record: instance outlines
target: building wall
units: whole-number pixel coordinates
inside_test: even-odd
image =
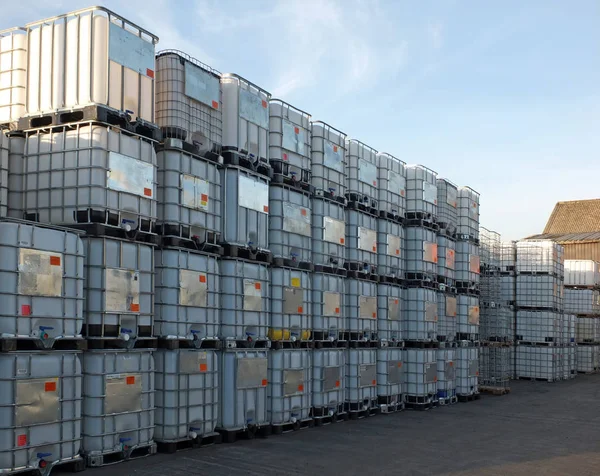
[[[587,259],[591,260],[600,261],[600,240],[599,242],[583,243],[563,243],[565,253],[564,256],[565,259]]]

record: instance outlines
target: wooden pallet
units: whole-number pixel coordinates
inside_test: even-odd
[[[481,393],[485,393],[497,396],[501,396],[510,393],[511,390],[510,387],[502,387],[484,386],[480,386],[479,388],[479,392]]]

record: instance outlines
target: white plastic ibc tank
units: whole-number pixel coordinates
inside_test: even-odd
[[[452,342],[456,339],[457,327],[457,296],[446,294],[441,292],[437,294],[438,317],[437,336],[439,341]]]
[[[437,337],[437,332],[438,312],[436,292],[432,289],[418,288],[409,288],[404,291],[405,298],[404,302],[403,335],[404,340],[413,341],[436,341]]]
[[[571,345],[575,343],[577,339],[571,340],[571,325],[575,326],[575,337],[577,337],[577,318],[575,315],[564,313],[562,316],[561,327],[562,325],[561,338],[561,342],[565,345]],[[598,332],[600,332],[600,324],[596,324],[598,325]]]
[[[516,276],[516,302],[519,307],[562,309],[563,305],[563,283],[562,279],[549,275],[533,275],[521,274]]]
[[[103,455],[123,451],[126,459],[135,449],[152,445],[154,432],[155,388],[155,365],[152,352],[146,349],[126,350],[87,351],[83,355],[83,399],[82,452],[86,457],[89,466],[99,466],[103,464]]]
[[[377,284],[378,291],[377,304],[377,335],[380,340],[394,343],[402,342],[403,310],[403,290],[400,286],[382,283]]]
[[[500,247],[500,271],[503,273],[514,273],[515,269],[516,259],[516,242],[501,242]]]
[[[380,275],[397,279],[402,279],[404,276],[403,254],[404,248],[404,228],[399,224],[386,219],[378,218],[378,265],[377,270]]]
[[[343,340],[343,334],[346,329],[346,321],[344,304],[345,302],[345,279],[341,276],[323,273],[313,273],[312,278],[312,302],[313,340],[318,341],[328,341]]]
[[[154,108],[155,44],[159,41],[156,36],[102,7],[93,7],[25,25],[28,35],[27,113],[31,115],[92,104],[105,105],[120,111],[127,111],[133,116],[148,122],[154,122]]]
[[[221,85],[223,97],[223,151],[229,154],[247,156],[255,163],[263,162],[268,164],[269,158],[269,106],[270,94],[258,86],[235,74],[226,73],[221,76]]]
[[[346,263],[353,266],[355,270],[364,271],[370,273],[375,273],[377,269],[378,257],[377,237],[378,223],[377,225],[378,218],[373,215],[354,210],[346,210]]]
[[[429,403],[434,399],[437,394],[437,358],[435,349],[414,349],[410,348],[404,350],[404,359],[403,357],[405,376],[405,392],[408,397],[416,397],[407,399],[412,403]]]
[[[222,141],[222,98],[219,72],[182,52],[174,50],[165,50],[157,53],[156,58],[156,123],[161,129],[165,138],[180,139],[193,145],[195,150],[203,156],[220,154]]]
[[[171,339],[185,339],[193,341],[198,346],[206,339],[214,340],[218,338],[219,332],[221,302],[219,264],[215,255],[199,254],[183,249],[157,249],[154,253],[156,274],[155,289],[155,336]]]
[[[449,287],[453,287],[455,279],[456,243],[454,240],[442,235],[437,235],[437,257],[438,255],[437,269],[438,281],[443,284]]]
[[[377,393],[379,398],[380,404],[392,406],[398,405],[404,403],[404,380],[403,349],[395,347],[386,347],[377,349]]]
[[[285,186],[271,186],[269,192],[269,246],[274,258],[280,258],[292,265],[300,263],[307,265],[311,262],[311,239],[312,235],[311,224],[311,199],[309,193]]]
[[[600,314],[600,291],[592,289],[576,289],[564,288],[564,306],[565,312],[576,314]]]
[[[479,373],[479,347],[460,347],[456,349],[456,360],[457,364],[456,375],[456,391],[457,395],[471,395],[479,393],[478,385]]]
[[[350,334],[350,340],[367,341],[377,339],[378,286],[376,282],[366,280],[346,278],[345,283],[345,310],[346,326],[347,330]]]
[[[599,368],[600,364],[599,360],[600,354],[600,346],[596,345],[581,345],[576,347],[577,351],[577,371],[587,373],[595,373]]]
[[[436,280],[438,269],[438,249],[436,233],[428,228],[418,227],[405,227],[405,244],[406,252],[404,261],[405,271],[405,275],[407,279],[417,279]]]
[[[479,193],[469,187],[463,186],[458,187],[458,220],[457,233],[461,239],[479,239]]]
[[[390,154],[382,152],[377,154],[378,170],[378,200],[379,210],[385,212],[388,218],[396,219],[400,218],[404,218],[406,206],[406,176],[405,163]]]
[[[455,275],[456,281],[479,284],[480,276],[480,265],[479,246],[467,241],[456,241],[455,264]]]
[[[457,333],[462,334],[470,334],[468,338],[462,340],[478,340],[480,319],[480,310],[478,297],[474,296],[459,294],[457,297]]]
[[[48,132],[39,132],[28,135],[25,146],[25,173],[22,179],[24,186],[24,210],[27,217],[36,217],[37,221],[59,225],[98,222],[123,228],[128,231],[137,230],[149,232],[156,219],[156,156],[152,142],[140,136],[126,134],[118,127],[82,123],[75,126],[53,128]]]
[[[576,322],[576,343],[591,343],[600,342],[600,323],[598,318],[594,317],[586,317],[578,316]]]
[[[517,341],[543,343],[552,343],[557,344],[560,339],[563,327],[562,322],[562,313],[550,311],[530,311],[519,309],[516,314],[517,327],[516,332]]]
[[[310,339],[312,328],[312,298],[311,273],[297,269],[285,268],[270,268],[271,296],[271,318],[269,334],[269,338],[274,341],[305,341]]]
[[[315,349],[312,353],[312,404],[314,417],[323,417],[332,416],[343,411],[343,407],[345,400],[346,349]]]
[[[159,234],[184,238],[193,240],[200,244],[207,242],[212,243],[219,242],[222,229],[221,200],[221,177],[217,164],[169,146],[175,146],[176,140],[170,140],[160,147],[157,153],[158,173],[158,207],[157,222]]]
[[[345,208],[338,202],[323,198],[313,197],[312,202],[312,261],[316,266],[337,269],[343,268],[345,254],[346,227]]]
[[[551,382],[557,380],[560,372],[560,359],[558,347],[550,346],[538,346],[516,345],[516,378],[544,379]],[[589,346],[577,346],[578,350]]]
[[[452,403],[452,399],[456,396],[456,349],[441,348],[437,350],[437,394],[440,404]]]
[[[378,151],[363,143],[354,139],[346,139],[347,160],[346,164],[347,186],[347,191],[346,195],[349,202],[358,202],[368,207],[378,209],[379,188],[378,177],[378,161],[377,157]]]
[[[500,278],[500,296],[502,304],[506,306],[510,306],[515,304],[515,291],[516,277],[513,275],[501,275]]]
[[[311,122],[311,180],[317,196],[324,196],[344,200],[346,192],[346,148],[345,146],[346,134],[320,121]]]
[[[439,225],[450,233],[456,232],[458,221],[458,187],[448,179],[439,178],[436,180],[437,194],[437,221]]]
[[[58,463],[70,460],[78,457],[81,445],[82,383],[81,364],[78,352],[13,352],[0,354],[0,422],[1,443],[0,448],[0,470],[3,474],[44,468],[42,473],[47,474]]]
[[[407,186],[406,191],[407,198],[406,203],[406,214],[407,218],[414,218],[432,220],[437,216],[437,195],[438,195],[436,182],[437,178],[437,173],[421,165],[410,165],[406,167]]]
[[[294,181],[310,183],[311,159],[311,148],[310,115],[279,99],[270,99],[269,104],[269,157],[274,173],[283,175]]]
[[[9,139],[7,136],[9,150],[6,164],[8,172],[6,177],[7,201],[5,202],[0,201],[7,207],[5,212],[7,216],[15,218],[23,218],[24,193],[23,184],[25,165],[24,157],[25,143],[25,137],[21,135],[12,135]],[[0,149],[0,163],[2,163],[2,152]],[[4,213],[0,210],[0,217]],[[4,177],[0,180],[3,183]]]
[[[174,442],[191,439],[200,439],[215,433],[219,411],[219,391],[220,365],[218,352],[211,350],[180,349],[176,350],[160,350],[153,353],[156,365],[155,382],[156,391],[155,396],[155,440],[163,442]]]
[[[83,241],[85,250],[85,319],[84,333],[89,338],[101,337],[122,339],[124,344],[131,346],[136,339],[153,337],[154,286],[154,251],[152,246],[133,242],[113,239],[84,237]]]
[[[579,347],[577,346],[569,346],[568,348],[569,360],[570,374],[570,378],[575,378],[577,374],[577,351]],[[600,353],[600,348],[599,351]]]
[[[83,324],[84,290],[84,246],[78,235],[65,229],[54,228],[14,219],[0,219],[0,333],[2,337],[15,337],[25,339],[33,339],[39,348],[52,348],[56,340],[67,338],[80,338]]]
[[[366,410],[376,407],[377,403],[377,349],[372,349],[360,348],[358,349],[349,349],[347,352],[346,379],[346,410],[353,412]]]
[[[221,314],[220,337],[226,340],[227,347],[235,347],[236,342],[245,341],[249,343],[267,340],[268,331],[270,320],[270,307],[269,270],[265,264],[237,259],[222,258],[220,262],[221,282]]]
[[[3,130],[0,130],[0,218],[4,217],[8,215],[8,201],[9,179],[9,166],[10,144],[10,140]],[[1,45],[1,38],[0,43]]]
[[[219,400],[220,404],[220,416],[218,426],[225,430],[240,430],[265,426],[268,424],[267,412],[268,352],[263,350],[222,350],[221,380]]]
[[[25,28],[16,27],[6,30],[0,32],[0,124],[15,122],[24,115],[25,111],[27,79],[27,33]]]
[[[565,286],[580,286],[584,287],[591,286],[600,286],[600,263],[592,260],[564,260],[564,282]]]
[[[274,425],[280,425],[290,423],[294,424],[309,419],[312,399],[312,353],[310,349],[283,349],[269,351],[268,356],[269,362],[268,373],[269,389],[267,401],[267,411],[268,421]]]
[[[222,195],[222,209],[223,231],[222,239],[226,243],[259,250],[268,250],[269,196],[269,180],[263,176],[251,172],[242,168],[234,167],[227,167],[221,171]]]

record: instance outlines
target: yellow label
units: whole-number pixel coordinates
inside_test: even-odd
[[[291,286],[296,288],[300,288],[301,284],[301,279],[299,278],[292,278],[291,281]]]

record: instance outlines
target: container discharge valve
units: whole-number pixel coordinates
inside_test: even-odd
[[[194,427],[190,427],[190,430],[188,434],[191,439],[197,439],[198,437],[198,432],[202,430],[199,428]]]
[[[39,460],[38,465],[39,469],[44,469],[48,466],[48,462],[45,458],[51,457],[52,453],[37,453],[35,457]]]
[[[120,437],[119,442],[121,445],[121,450],[124,451],[128,451],[130,448],[130,446],[126,444],[127,442],[131,441],[131,438],[121,438]]]
[[[127,219],[122,219],[120,224],[121,228],[125,230],[127,232],[131,232],[135,223],[133,220]]]
[[[49,338],[49,334],[45,331],[51,330],[55,329],[54,328],[50,326],[39,326],[40,333],[42,341]]]
[[[121,328],[120,334],[119,337],[122,340],[126,342],[128,342],[131,338],[130,333],[131,335],[132,331],[131,329]]]
[[[297,173],[295,171],[291,171],[291,178],[293,182],[296,182],[298,180],[297,177]]]

